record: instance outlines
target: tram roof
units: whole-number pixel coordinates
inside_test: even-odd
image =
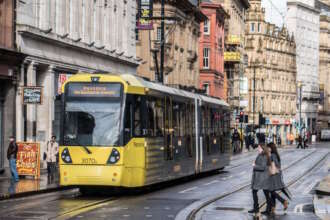
[[[224,106],[229,107],[229,106],[224,100],[194,93],[183,90],[178,89],[161,84],[153,82],[148,81],[138,76],[133,75],[129,74],[123,74],[122,73],[121,78],[133,86],[142,86],[147,88],[153,90],[179,96],[186,97],[194,99],[199,99],[205,102]]]

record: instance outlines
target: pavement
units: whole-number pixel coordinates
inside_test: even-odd
[[[323,219],[330,219],[330,175],[328,175],[321,181],[315,189],[316,194],[314,196],[313,202],[315,210],[316,215]]]
[[[60,187],[58,174],[56,174],[55,178],[51,180],[48,177],[47,171],[43,170],[41,172],[40,179],[35,179],[31,176],[20,176],[20,180],[17,182],[12,181],[11,178],[9,169],[5,169],[5,171],[0,177],[0,200],[8,199],[38,194],[42,193],[46,193],[54,191],[60,190],[64,187]]]

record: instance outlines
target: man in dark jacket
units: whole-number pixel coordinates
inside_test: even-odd
[[[9,146],[7,152],[7,158],[9,161],[10,169],[12,177],[15,182],[18,182],[19,180],[19,178],[16,167],[16,161],[18,149],[17,145],[13,136],[11,136]]]

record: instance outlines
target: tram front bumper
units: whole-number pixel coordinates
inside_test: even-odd
[[[121,186],[121,182],[123,170],[123,166],[116,166],[110,165],[112,166],[102,165],[60,165],[60,185],[64,186],[68,186],[72,185],[79,186]]]

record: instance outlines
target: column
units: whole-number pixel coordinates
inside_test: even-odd
[[[23,141],[24,139],[24,122],[23,113],[22,94],[22,88],[24,85],[24,78],[25,64],[24,62],[21,66],[18,78],[19,80],[19,81],[17,85],[16,100],[16,140],[19,141]]]
[[[55,90],[54,86],[55,80],[55,68],[53,65],[49,66],[47,74],[47,82],[48,88],[44,88],[48,90],[48,138],[50,139],[53,134],[53,125],[55,113],[54,99],[55,95]]]
[[[30,104],[28,105],[27,106],[27,141],[35,141],[36,139],[36,120],[37,116],[36,105],[34,104]],[[36,75],[37,63],[33,61],[28,65],[27,76],[27,86],[36,86]]]

